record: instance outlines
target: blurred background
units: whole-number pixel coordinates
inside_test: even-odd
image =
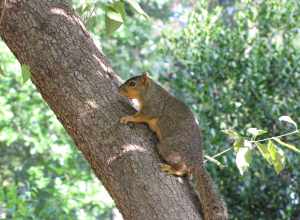
[[[253,1],[215,0],[139,0],[140,5],[151,18],[146,20],[126,6],[127,17],[123,25],[111,35],[106,35],[104,13],[101,5],[110,1],[100,0],[72,0],[73,7],[82,18],[98,46],[107,57],[117,73],[124,79],[146,71],[172,93],[189,105],[199,120],[205,137],[205,154],[212,156],[231,146],[231,142],[221,130],[233,128],[245,135],[245,129],[255,127],[268,130],[270,136],[287,132],[290,128],[278,122],[279,115],[288,115],[300,124],[300,2],[296,0],[257,0]],[[0,219],[83,219],[113,220],[122,219],[115,208],[112,200],[91,171],[89,166],[30,81],[23,84],[20,65],[2,40],[0,46],[0,95]],[[287,159],[285,169],[279,174],[258,154],[254,155],[250,170],[241,176],[235,164],[235,155],[231,150],[217,159],[226,167],[222,169],[209,161],[206,166],[216,183],[227,204],[232,219],[289,219],[300,220],[300,155],[290,151],[285,151]],[[300,135],[286,138],[291,143],[300,146]]]

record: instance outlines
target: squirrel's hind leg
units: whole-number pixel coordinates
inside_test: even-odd
[[[168,164],[161,164],[160,166],[160,170],[167,173],[167,174],[172,175],[179,176],[183,176],[189,173],[189,170],[187,166],[182,159],[179,153],[175,152],[173,152],[163,159],[165,159],[167,163]]]

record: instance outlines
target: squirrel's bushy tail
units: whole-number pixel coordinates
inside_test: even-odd
[[[194,186],[201,204],[204,217],[204,220],[227,220],[228,218],[227,208],[226,208],[225,204],[215,189],[215,187],[211,177],[203,167],[197,166],[198,167],[194,167],[192,171],[193,179]]]

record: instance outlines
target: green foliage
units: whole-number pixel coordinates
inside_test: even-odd
[[[22,74],[23,82],[24,83],[30,79],[31,75],[30,69],[28,65],[24,64],[21,65],[21,70]]]
[[[136,12],[142,15],[147,18],[148,18],[148,16],[143,10],[137,2],[136,0],[125,0]]]
[[[124,22],[127,16],[130,16],[131,13],[128,12],[128,7],[134,11],[138,14],[146,18],[150,18],[148,16],[136,0],[116,0],[112,1],[98,0],[81,2],[74,0],[72,0],[78,12],[84,17],[84,21],[88,23],[91,18],[94,21],[101,17],[102,20],[102,14],[105,13],[105,26],[107,34],[110,35],[120,27]]]
[[[237,153],[236,158],[236,163],[239,170],[242,175],[249,167],[251,158],[250,154],[251,150],[253,150],[257,147],[262,156],[272,165],[273,165],[276,172],[279,173],[283,170],[285,162],[285,153],[274,144],[273,140],[280,144],[282,146],[297,153],[300,153],[300,150],[293,145],[286,143],[279,138],[290,136],[295,134],[299,134],[299,130],[297,128],[297,124],[288,116],[281,116],[278,121],[283,121],[287,122],[291,124],[295,127],[295,130],[287,133],[272,137],[257,140],[257,137],[262,135],[268,133],[267,131],[255,128],[251,128],[247,129],[247,133],[251,135],[251,138],[248,139],[237,132],[233,130],[226,130],[224,131],[230,138],[234,140],[233,147]],[[264,144],[264,142],[268,141],[268,145]]]
[[[105,19],[107,32],[109,34],[111,34],[121,26],[123,22],[123,18],[124,16],[122,13],[122,7],[123,7],[123,11],[125,6],[120,7],[118,5],[120,4],[112,4],[112,5],[108,7],[107,6]],[[122,2],[117,2],[120,3]]]
[[[276,172],[279,173],[283,170],[285,161],[285,157],[283,151],[279,148],[270,140],[268,142],[267,148],[269,152],[270,157],[272,165],[273,165]]]
[[[241,147],[237,152],[236,159],[236,163],[239,170],[242,175],[248,168],[249,167],[252,160],[252,152],[250,148],[248,147]]]
[[[1,152],[0,169],[0,219],[96,219],[107,220],[112,218],[113,202],[98,180],[94,177],[90,168],[67,135],[55,116],[49,109],[31,83],[22,84],[23,79],[21,66],[1,42],[0,47],[0,66],[4,74],[0,76],[0,93],[4,95],[0,96],[0,148]],[[156,60],[157,54],[151,55],[156,42],[150,37],[151,25],[143,19],[127,19],[128,25],[122,27],[115,33],[117,41],[103,32],[105,28],[105,7],[111,2],[92,0],[81,1],[73,0],[74,6],[87,23],[87,27],[92,33],[96,43],[101,37],[101,44],[105,51],[110,57],[115,65],[123,68],[124,75],[134,73],[148,65],[147,69],[155,62],[148,59],[128,59],[135,56],[137,47],[143,50],[142,56],[154,57],[152,60]],[[152,1],[147,6],[149,10],[157,11],[156,6]],[[125,4],[125,9],[129,16],[128,4]],[[142,47],[151,48],[147,51]],[[161,8],[162,1],[158,1]],[[157,61],[157,68],[161,65]],[[23,70],[27,71],[23,64]]]
[[[300,212],[299,135],[295,135],[273,138],[268,142],[251,142],[296,130],[293,123],[283,129],[282,123],[275,120],[282,115],[290,115],[299,125],[300,111],[299,95],[300,77],[300,37],[299,30],[300,12],[299,2],[294,0],[290,1],[227,1],[223,7],[200,0],[192,8],[188,0],[181,3],[168,0],[139,1],[140,6],[151,16],[152,24],[143,19],[127,19],[137,14],[130,4],[124,1],[88,0],[83,1],[73,0],[74,6],[85,22],[87,27],[97,44],[104,52],[117,72],[125,78],[144,71],[150,71],[154,79],[158,80],[189,105],[199,119],[204,135],[206,155],[215,155],[219,152],[227,152],[233,144],[234,153],[229,152],[213,163],[207,163],[208,168],[227,202],[231,219],[296,219]],[[0,169],[0,180],[3,184],[0,190],[0,213],[3,209],[7,219],[109,219],[112,205],[111,201],[104,203],[103,189],[90,173],[86,163],[74,147],[53,115],[45,105],[30,83],[20,85],[21,68],[3,45],[0,45],[0,66],[4,75],[0,75],[1,80],[0,91],[3,95],[0,99],[0,148],[1,152]],[[113,37],[105,35],[105,10],[112,4],[116,4],[111,9],[121,15],[122,23]],[[226,167],[221,170],[215,164]],[[289,118],[280,118],[287,123]],[[246,172],[242,177],[238,171]],[[211,162],[215,158],[205,158]]]
[[[275,137],[273,138],[271,138],[281,145],[289,149],[290,150],[291,150],[297,153],[300,153],[300,150],[293,145],[292,145],[288,143],[286,143],[281,140],[279,139],[281,138]]]
[[[22,77],[20,65],[5,46],[1,42],[0,47],[0,59],[5,75],[1,76],[0,91],[1,95],[0,100],[0,152],[1,157],[0,164],[0,219],[93,219],[97,218],[104,219],[109,219],[113,203],[103,188],[92,174],[87,163],[81,156],[60,124],[31,83],[20,84],[17,77]],[[29,68],[22,64],[23,75],[28,74]]]
[[[297,129],[298,128],[296,122],[293,120],[288,116],[282,116],[278,119],[281,121],[284,121],[293,125],[297,131]]]
[[[287,219],[296,216],[299,204],[300,174],[298,170],[299,156],[281,145],[285,156],[284,163],[281,155],[282,151],[276,151],[280,144],[274,138],[273,143],[279,144],[275,148],[275,160],[266,163],[263,155],[255,145],[244,142],[251,141],[252,134],[260,138],[284,133],[281,124],[274,120],[281,115],[289,114],[298,122],[300,106],[295,97],[299,97],[299,49],[300,36],[297,31],[299,18],[298,1],[269,1],[258,3],[253,2],[230,4],[225,7],[208,8],[205,0],[199,2],[190,15],[191,7],[187,4],[180,4],[186,9],[181,12],[170,12],[170,1],[150,1],[145,4],[141,3],[143,7],[154,20],[152,26],[143,20],[127,19],[126,24],[114,33],[114,38],[107,38],[102,31],[104,25],[102,19],[98,19],[89,28],[94,35],[95,42],[101,41],[101,47],[118,73],[127,78],[143,71],[150,71],[154,79],[158,79],[165,87],[170,88],[175,95],[185,101],[197,115],[204,134],[206,155],[215,155],[226,147],[227,138],[219,131],[224,130],[234,132],[232,128],[240,132],[235,134],[238,138],[234,140],[234,149],[237,154],[242,147],[249,146],[242,161],[252,166],[242,177],[237,170],[235,154],[228,153],[222,156],[221,162],[208,163],[208,167],[227,201],[232,219]],[[297,146],[299,142],[294,135],[281,139],[286,143]],[[278,175],[270,169],[275,165],[278,172],[285,163],[285,167]],[[258,129],[249,129],[256,127],[269,132],[264,134]],[[214,165],[227,166],[220,170]],[[265,156],[270,156],[268,148]],[[164,29],[163,36],[158,33]]]
[[[292,135],[272,139],[267,142],[253,142],[259,138],[264,138],[286,133],[282,127],[282,123],[274,120],[280,116],[288,114],[296,121],[290,125],[293,130],[300,117],[299,89],[300,83],[300,43],[299,27],[300,21],[300,5],[298,1],[231,1],[225,6],[209,7],[208,1],[200,0],[180,30],[176,31],[172,28],[166,28],[161,44],[161,50],[164,54],[173,64],[172,72],[162,75],[161,79],[172,88],[174,94],[186,102],[198,116],[202,128],[204,133],[206,154],[213,155],[225,149],[224,142],[233,147],[237,155],[228,153],[218,160],[227,167],[217,172],[215,164],[208,164],[208,168],[215,178],[228,204],[233,219],[290,219],[299,215],[300,188],[299,155],[299,136],[296,132]],[[226,137],[219,132],[224,129],[226,134],[232,137],[233,141],[229,143]],[[240,177],[235,164],[239,165],[238,169],[242,174],[247,168],[247,173]],[[273,167],[276,172],[272,172],[269,165]],[[287,127],[288,134],[291,128]]]

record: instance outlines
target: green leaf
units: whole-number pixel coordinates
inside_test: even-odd
[[[108,10],[106,12],[106,16],[111,20],[116,22],[123,23],[123,19],[120,13],[119,12],[114,10],[110,8],[108,8]]]
[[[244,139],[243,145],[248,148],[251,149],[253,149],[253,143],[251,141],[245,140]]]
[[[226,134],[231,138],[235,140],[241,138],[241,134],[240,136],[235,130],[231,129],[225,129],[227,130],[222,130],[222,132]]]
[[[136,0],[126,0],[127,3],[137,12],[147,18],[149,18],[149,17],[140,6],[137,2]]]
[[[249,128],[248,130],[247,128],[247,132],[255,137],[256,137],[263,134],[267,133],[267,131],[255,128]]]
[[[30,79],[31,75],[30,69],[28,65],[24,64],[21,65],[21,70],[22,74],[23,82],[24,83]]]
[[[256,143],[256,145],[258,149],[261,154],[267,161],[270,165],[272,165],[271,156],[268,150],[268,148],[266,144]]]
[[[116,30],[123,24],[123,20],[122,16],[119,12],[114,10],[113,8],[109,7],[107,7],[106,11],[105,22],[107,34],[111,34]]]
[[[233,144],[234,151],[236,152],[243,146],[244,142],[244,138],[237,138]]]
[[[276,137],[272,139],[274,140],[281,145],[290,149],[291,150],[296,151],[294,152],[300,153],[300,150],[293,145],[289,144],[284,142],[278,138],[277,139]]]
[[[226,129],[228,130],[222,130],[223,133],[227,134],[230,138],[234,140],[233,147],[235,152],[237,152],[240,148],[241,147],[243,146],[244,142],[245,141],[243,137],[234,130],[230,129]]]
[[[268,150],[271,156],[271,162],[277,174],[279,174],[282,170],[284,168],[285,160],[285,156],[283,151],[279,148],[270,140],[268,143]]]
[[[277,151],[276,147],[273,142],[269,140],[268,143],[267,148],[268,146],[268,150],[271,156],[271,160],[275,160],[276,159],[276,155]]]
[[[119,12],[119,13],[122,17],[123,20],[125,20],[126,14],[125,10],[124,3],[123,1],[116,1],[118,2],[114,2],[112,5],[113,9]]]
[[[279,119],[279,121],[284,121],[294,125],[294,126],[297,130],[297,126],[296,122],[291,119],[291,117],[287,116],[281,116]]]
[[[249,148],[245,147],[241,147],[237,153],[236,158],[236,164],[239,170],[241,175],[245,174],[244,173],[248,168],[249,167],[252,160],[252,152]]]

